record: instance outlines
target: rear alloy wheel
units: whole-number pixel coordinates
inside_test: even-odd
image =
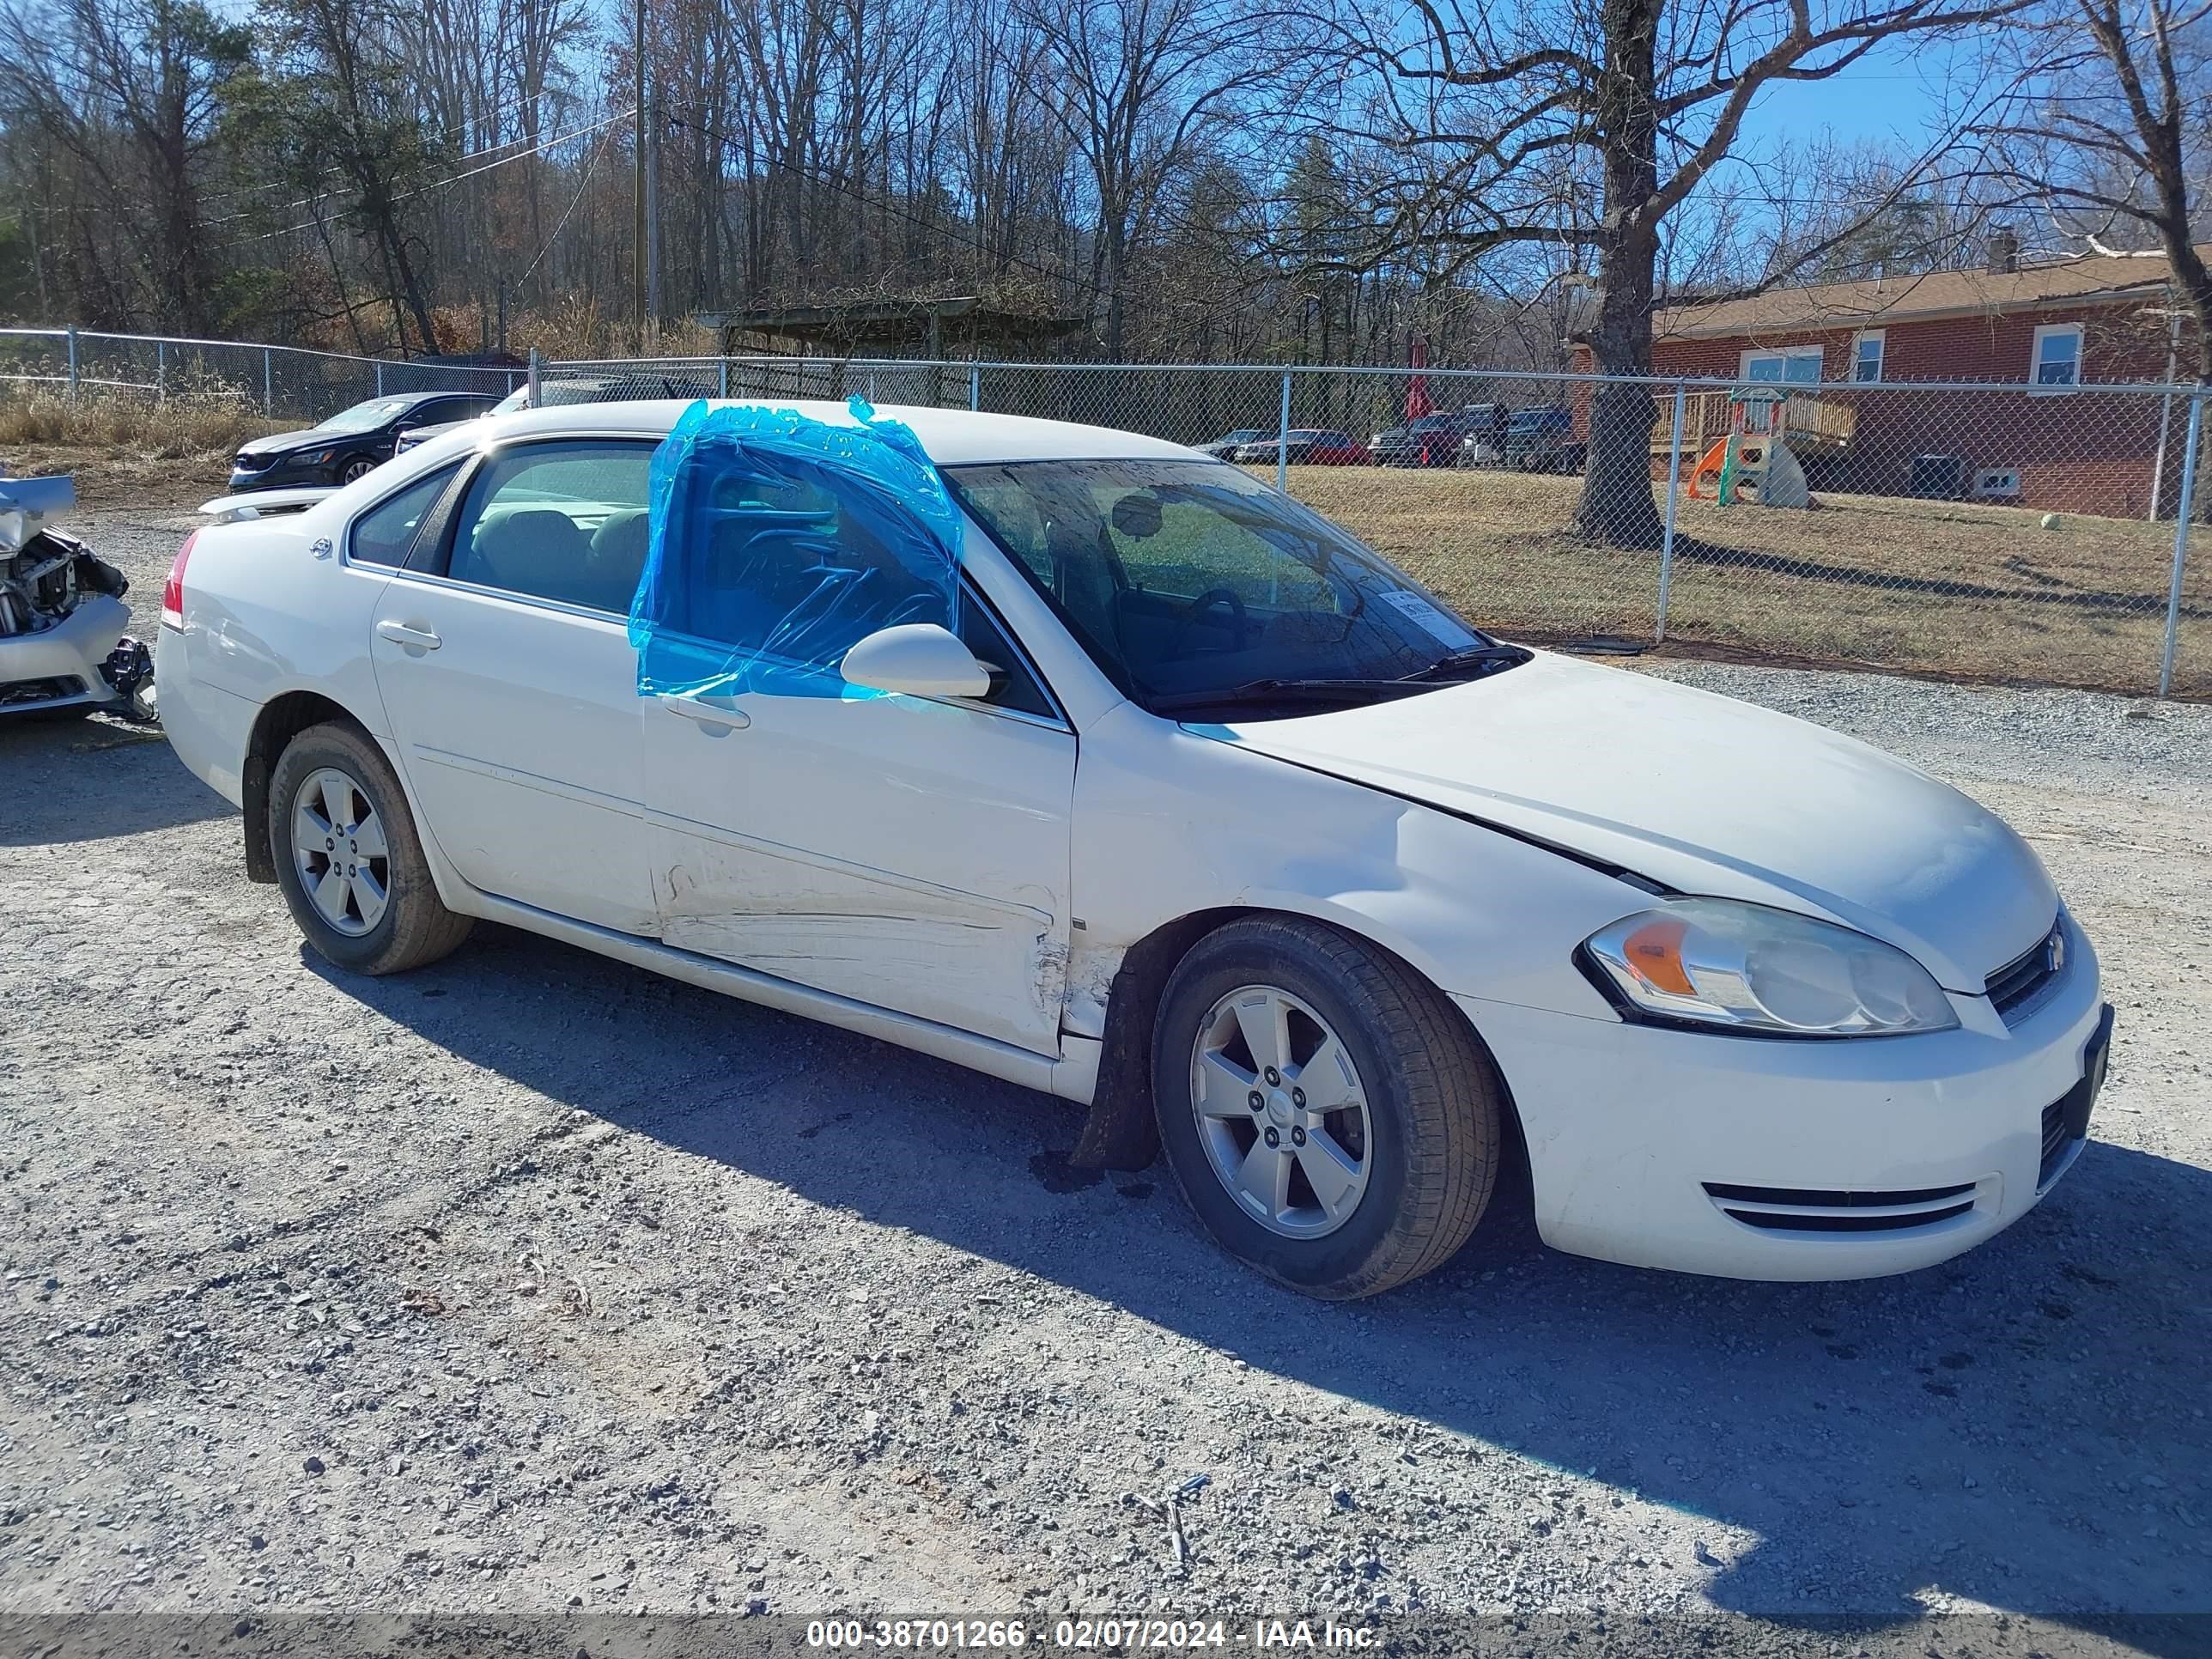
[[[269,830],[281,890],[297,924],[317,951],[337,966],[372,975],[402,971],[447,956],[465,939],[471,922],[447,909],[440,899],[398,780],[374,742],[350,726],[331,723],[309,728],[290,741],[274,769],[269,788]]]
[[[1236,921],[1200,941],[1170,977],[1155,1036],[1154,1090],[1164,1153],[1193,1209],[1228,1252],[1286,1285],[1332,1300],[1374,1294],[1434,1269],[1462,1248],[1480,1218],[1494,1184],[1502,1138],[1498,1087],[1486,1056],[1456,1008],[1398,959],[1333,927],[1283,916]]]

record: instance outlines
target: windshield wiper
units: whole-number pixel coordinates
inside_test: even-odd
[[[1483,671],[1516,665],[1531,659],[1533,653],[1518,646],[1495,643],[1455,652],[1427,667],[1405,677],[1401,684],[1429,682],[1468,670]]]
[[[1184,710],[1275,699],[1285,701],[1340,701],[1381,693],[1403,695],[1419,689],[1419,679],[1395,679],[1300,678],[1269,678],[1255,679],[1219,690],[1176,693],[1150,698],[1149,706],[1156,713],[1164,714]]]
[[[1492,644],[1457,652],[1410,675],[1392,678],[1296,677],[1259,678],[1216,690],[1195,690],[1152,697],[1149,707],[1161,714],[1241,702],[1279,699],[1284,701],[1340,701],[1380,694],[1407,695],[1462,672],[1475,673],[1511,666],[1530,659],[1533,653],[1517,646]]]

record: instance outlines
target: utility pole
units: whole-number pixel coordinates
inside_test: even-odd
[[[647,136],[647,160],[645,184],[647,264],[646,269],[646,315],[656,330],[662,315],[661,264],[661,222],[659,197],[663,125],[658,90],[653,95]]]
[[[647,280],[647,141],[648,124],[646,107],[647,0],[635,0],[634,112],[633,322],[640,350],[643,349]]]

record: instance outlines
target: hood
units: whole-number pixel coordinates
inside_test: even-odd
[[[325,432],[319,428],[303,428],[256,438],[239,446],[237,453],[242,454],[267,455],[288,453],[341,445],[352,438],[367,437],[367,434],[341,434]]]
[[[1868,744],[1795,718],[1650,676],[1538,653],[1530,663],[1482,680],[1352,710],[1193,729],[1265,754],[1454,811],[1647,877],[1683,893],[1744,899],[1838,921],[1908,950],[1948,989],[1978,992],[1990,972],[2032,947],[2051,927],[2058,898],[2039,859],[2005,823],[1961,793]]]

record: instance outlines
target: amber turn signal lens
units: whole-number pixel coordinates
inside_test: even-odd
[[[1682,921],[1657,918],[1630,935],[1623,943],[1623,955],[1628,966],[1653,988],[1675,996],[1693,996],[1697,990],[1681,959],[1681,946],[1687,929]]]

